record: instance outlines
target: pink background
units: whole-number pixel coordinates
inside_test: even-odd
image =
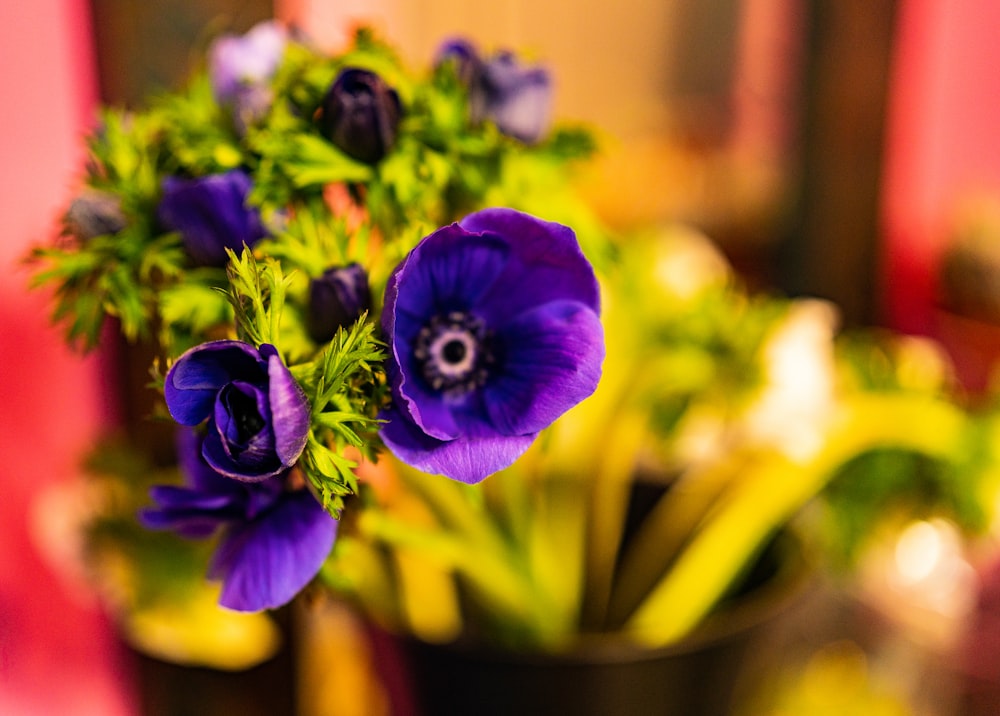
[[[891,83],[886,149],[883,272],[886,319],[892,327],[910,332],[934,334],[935,273],[951,213],[970,192],[1000,192],[1000,56],[997,43],[1000,26],[1000,4],[990,0],[964,0],[955,3],[938,0],[908,0],[900,3],[895,62]]]
[[[117,642],[89,594],[44,558],[32,533],[37,530],[36,497],[74,477],[80,456],[109,417],[102,391],[98,358],[83,359],[64,349],[60,334],[48,325],[49,302],[44,292],[26,292],[27,273],[19,261],[30,246],[54,236],[56,214],[71,193],[82,158],[81,131],[92,119],[96,93],[87,3],[82,0],[36,0],[0,3],[0,218],[0,271],[0,478],[0,713],[15,716],[52,715],[115,716],[132,713]]]

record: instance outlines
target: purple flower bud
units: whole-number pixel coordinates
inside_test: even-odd
[[[342,70],[324,98],[318,114],[318,122],[321,133],[347,155],[359,161],[369,164],[377,164],[395,145],[398,125],[402,115],[402,107],[397,93],[376,74],[367,70],[349,68]]]
[[[201,451],[209,466],[222,475],[240,480],[259,481],[283,472],[295,464],[305,447],[310,426],[310,412],[308,400],[272,345],[264,344],[258,349],[241,341],[222,340],[204,343],[188,350],[172,365],[165,378],[165,400],[171,416],[181,425],[196,426],[207,420],[207,433]]]
[[[550,76],[543,67],[522,67],[512,53],[502,51],[484,63],[475,83],[470,90],[470,103],[473,122],[485,119],[493,121],[501,132],[528,144],[538,142],[548,130],[550,123],[552,93]]]
[[[281,24],[274,21],[260,22],[243,36],[227,35],[216,40],[209,49],[209,75],[214,97],[219,104],[231,109],[238,130],[243,132],[247,126],[262,117],[268,110],[273,100],[273,95],[269,83],[282,58],[287,41],[287,32]]]
[[[228,259],[225,249],[229,248],[238,253],[244,245],[251,247],[267,234],[257,209],[247,205],[247,198],[252,187],[250,176],[243,170],[232,170],[225,173],[190,179],[168,177],[163,180],[163,195],[158,208],[158,217],[164,226],[181,234],[186,251],[196,264],[206,266],[224,266]]]
[[[66,226],[73,235],[85,242],[97,236],[116,234],[125,227],[126,221],[122,211],[120,198],[104,192],[88,190],[73,200],[65,217]]]
[[[381,416],[386,421],[380,433],[385,444],[399,459],[416,468],[472,484],[513,463],[531,444],[539,432],[596,389],[604,354],[603,330],[598,316],[599,292],[595,275],[569,228],[508,209],[486,209],[426,236],[393,272],[387,285],[381,323],[390,349],[386,369],[394,402]]]
[[[469,41],[463,38],[453,38],[442,43],[438,49],[434,63],[435,67],[441,67],[452,64],[459,80],[465,87],[472,87],[477,80],[482,67],[482,61],[474,45]]]
[[[339,327],[348,327],[355,323],[362,313],[371,308],[371,294],[366,273],[363,267],[356,263],[341,267],[330,268],[319,277],[310,282],[308,318],[308,329],[311,337],[318,343],[325,343],[331,340]]]

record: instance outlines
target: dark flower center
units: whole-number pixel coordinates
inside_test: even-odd
[[[441,392],[448,397],[461,397],[485,383],[494,360],[490,333],[481,319],[465,312],[453,312],[436,316],[418,332],[414,346],[414,355],[420,367],[422,375],[432,389]]]
[[[443,347],[442,355],[445,361],[452,364],[460,364],[467,353],[466,344],[458,340],[451,340]]]
[[[264,428],[265,422],[257,409],[256,401],[253,397],[230,385],[226,386],[224,399],[227,409],[235,424],[238,440],[242,443],[246,443]]]

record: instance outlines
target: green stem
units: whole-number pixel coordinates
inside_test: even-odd
[[[527,544],[507,538],[482,501],[482,496],[476,488],[460,484],[442,477],[425,475],[401,465],[399,475],[408,488],[419,495],[441,523],[441,527],[421,533],[418,528],[401,524],[391,531],[385,531],[389,523],[381,523],[381,538],[393,545],[409,544],[433,553],[466,579],[471,588],[490,610],[501,616],[500,621],[511,625],[540,644],[550,643],[559,638],[559,610],[552,597],[534,576]]]
[[[591,509],[587,548],[587,591],[584,609],[584,625],[594,629],[603,628],[606,622],[617,556],[619,550],[637,457],[646,434],[646,416],[637,412],[623,412],[611,427],[605,441],[607,448],[601,456],[591,493]]]
[[[741,453],[726,456],[718,461],[702,468],[692,470],[678,477],[640,525],[618,567],[609,610],[610,626],[620,626],[660,579],[704,520],[721,494],[733,484],[734,476],[745,471],[749,457]]]
[[[625,629],[644,645],[657,646],[673,643],[690,633],[702,620],[760,547],[765,539],[822,490],[838,468],[852,458],[878,447],[906,448],[944,461],[955,454],[967,427],[967,417],[955,406],[932,398],[899,394],[856,397],[846,406],[825,447],[804,463],[797,462],[785,455],[774,453],[769,460],[758,462],[720,502],[711,517],[629,621]]]

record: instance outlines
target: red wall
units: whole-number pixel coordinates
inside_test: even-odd
[[[39,512],[39,497],[75,478],[77,462],[109,415],[102,396],[98,358],[82,359],[63,348],[59,332],[48,325],[49,302],[43,293],[26,291],[27,274],[19,260],[31,245],[54,236],[57,211],[69,197],[82,157],[81,132],[93,117],[95,87],[88,8],[85,0],[35,0],[0,2],[0,269],[0,481],[0,713],[21,716],[75,714],[110,716],[131,713],[116,642],[89,594],[42,555],[71,548],[69,541],[55,535],[66,522],[57,511]]]
[[[974,192],[990,191],[1000,198],[1000,4],[995,0],[901,0],[889,108],[885,184],[883,273],[886,317],[892,327],[911,332],[935,334],[934,303],[936,288],[935,272],[950,218],[960,202]]]

